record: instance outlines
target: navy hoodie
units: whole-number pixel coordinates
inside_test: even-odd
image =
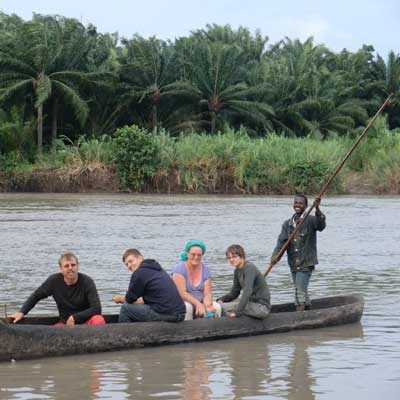
[[[162,268],[159,263],[154,260],[148,259],[142,261],[138,269],[132,273],[128,290],[125,296],[127,303],[134,303],[139,297],[143,298],[145,304],[149,305],[155,312],[162,314],[169,314],[173,315],[180,314],[185,314],[186,308],[172,279]]]

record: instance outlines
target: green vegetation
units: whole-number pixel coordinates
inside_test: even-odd
[[[120,128],[114,139],[104,136],[99,139],[87,139],[82,137],[75,143],[65,144],[60,138],[52,152],[40,155],[34,163],[23,163],[14,152],[0,158],[0,166],[10,179],[13,188],[26,187],[31,175],[47,171],[65,184],[68,191],[68,181],[74,189],[77,181],[81,183],[93,175],[99,175],[104,180],[104,174],[113,175],[115,189],[134,191],[150,191],[196,193],[288,194],[299,192],[316,193],[320,190],[354,142],[354,137],[334,138],[323,141],[311,137],[302,139],[283,137],[271,134],[263,138],[251,138],[244,130],[236,131],[229,128],[214,135],[192,134],[173,137],[163,131],[155,135],[136,126]],[[400,130],[395,131],[382,128],[370,132],[377,135],[365,138],[329,189],[331,193],[338,193],[358,191],[349,178],[356,174],[361,180],[356,185],[369,186],[369,193],[400,193]],[[383,119],[378,121],[378,128],[382,123]]]
[[[159,157],[160,149],[155,138],[143,129],[136,126],[118,128],[114,141],[115,149],[115,160],[118,167],[118,172],[121,184],[124,189],[131,190],[140,190],[143,186],[155,174],[160,161]]]
[[[333,52],[322,44],[315,45],[311,37],[303,42],[287,38],[271,45],[258,31],[253,34],[243,26],[235,30],[228,26],[209,25],[172,41],[135,36],[120,39],[117,33],[99,33],[93,25],[85,26],[75,19],[35,14],[30,21],[0,13],[0,187],[34,189],[36,184],[29,185],[30,175],[52,171],[64,184],[56,190],[68,189],[68,184],[84,183],[94,175],[109,175],[117,180],[114,186],[127,190],[150,190],[191,192],[290,193],[297,191],[316,192],[332,172],[337,163],[389,93],[394,93],[394,99],[346,166],[350,172],[361,175],[375,192],[399,193],[400,55],[391,50],[386,61],[369,44],[354,52]],[[348,189],[348,183],[338,180],[331,189],[337,192]],[[15,183],[8,186],[1,180],[8,179]]]
[[[171,142],[167,149],[169,155],[176,155],[170,160],[168,177],[175,175],[181,191],[209,193],[227,192],[260,194],[293,193],[302,191],[315,193],[333,171],[339,159],[344,153],[341,141],[333,140],[329,143],[323,143],[314,139],[298,139],[279,137],[275,135],[271,135],[265,138],[252,139],[243,132],[236,132],[228,129],[225,133],[213,136],[205,135],[190,135]],[[340,181],[335,181],[334,190],[340,190]]]

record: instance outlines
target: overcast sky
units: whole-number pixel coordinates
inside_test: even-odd
[[[269,45],[285,37],[304,39],[314,35],[315,44],[323,43],[332,50],[339,51],[346,48],[354,52],[364,44],[372,44],[376,51],[386,59],[389,51],[400,52],[400,0],[237,0],[113,0],[109,1],[89,0],[0,0],[0,10],[8,14],[14,13],[26,20],[32,18],[32,13],[53,14],[76,18],[85,24],[92,23],[102,32],[118,32],[120,36],[129,37],[136,33],[146,37],[154,35],[161,39],[171,39],[189,34],[193,30],[204,28],[208,23],[229,24],[236,29],[240,25],[248,28],[253,32],[259,28],[262,34],[269,37]]]

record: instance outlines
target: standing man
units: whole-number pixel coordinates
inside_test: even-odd
[[[162,268],[159,263],[154,260],[148,259],[144,259],[141,253],[136,249],[128,249],[122,257],[123,261],[127,267],[132,273],[128,289],[125,296],[117,295],[113,297],[113,302],[122,304],[118,322],[163,321],[176,322],[183,321],[185,317],[186,308],[172,279]]]
[[[296,311],[310,310],[311,304],[308,293],[308,287],[311,276],[316,264],[318,264],[316,243],[317,239],[316,232],[324,230],[326,223],[325,215],[321,211],[319,207],[321,199],[317,197],[314,201],[315,212],[315,216],[309,215],[304,222],[296,236],[290,243],[287,249],[287,256],[295,289],[295,301]],[[303,194],[297,194],[294,199],[293,206],[295,213],[292,217],[283,223],[281,232],[271,258],[271,265],[275,265],[279,260],[277,255],[298,224],[304,217],[308,201],[307,197]]]
[[[78,258],[72,253],[68,252],[60,256],[59,262],[60,272],[52,275],[38,288],[35,290],[22,306],[20,311],[11,316],[16,324],[20,320],[41,300],[50,296],[53,296],[59,311],[60,320],[56,325],[61,326],[65,325],[70,326],[77,324],[100,325],[105,324],[105,320],[101,315],[101,306],[97,290],[94,281],[88,276],[78,272],[79,268]]]

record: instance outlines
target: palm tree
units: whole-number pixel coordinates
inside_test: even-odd
[[[243,52],[239,46],[224,44],[220,42],[198,42],[190,61],[191,69],[189,76],[189,81],[178,82],[171,86],[170,93],[187,96],[191,98],[203,118],[198,118],[199,123],[210,127],[211,134],[215,132],[219,121],[231,122],[235,120],[249,120],[264,127],[270,127],[269,120],[274,114],[273,108],[258,99],[266,89],[265,85],[254,87],[248,85],[245,80]]]
[[[266,44],[269,41],[267,36],[263,37],[258,29],[253,36],[248,29],[241,26],[235,31],[229,24],[223,26],[215,24],[207,24],[205,29],[201,29],[193,32],[191,37],[198,42],[219,43],[238,46],[242,51],[242,58],[244,65],[253,61],[260,61],[264,53]]]
[[[307,133],[317,138],[326,139],[324,138],[333,137],[350,132],[356,127],[356,122],[360,117],[365,121],[368,116],[366,111],[357,100],[353,99],[340,103],[340,99],[335,97],[331,98],[325,95],[321,95],[321,97],[309,98],[297,104],[296,106],[303,117],[303,123]]]
[[[349,81],[346,70],[332,68],[332,60],[335,56],[323,45],[314,45],[313,38],[309,38],[303,43],[298,40],[285,39],[273,47],[264,57],[262,64],[264,69],[264,79],[275,89],[270,92],[269,100],[275,107],[276,114],[273,120],[275,129],[279,132],[293,136],[303,136],[310,133],[323,138],[336,134],[346,133],[358,125],[365,122],[368,116],[361,101],[356,98],[357,89],[353,86],[357,83]]]
[[[275,131],[281,134],[292,136],[298,136],[303,134],[305,127],[305,121],[296,105],[307,98],[306,89],[318,74],[318,70],[320,63],[320,59],[326,50],[323,46],[314,46],[312,37],[303,43],[298,40],[292,40],[287,38],[272,46],[264,56],[261,65],[262,74],[261,79],[264,83],[268,83],[273,90],[268,91],[266,101],[274,105],[275,115],[272,120]]]
[[[387,60],[385,73],[384,86],[385,97],[393,93],[394,95],[391,104],[390,108],[388,110],[388,120],[389,128],[392,129],[400,127],[400,62],[400,55],[393,52],[395,51],[390,51]]]
[[[156,132],[159,123],[158,118],[158,110],[163,98],[168,95],[169,85],[175,80],[174,75],[174,51],[172,46],[154,37],[146,39],[137,35],[130,40],[122,40],[125,47],[119,59],[121,64],[120,73],[121,84],[125,89],[125,99],[131,99],[137,104],[145,103],[145,108],[151,110],[148,112],[151,129]]]
[[[293,73],[290,62],[284,58],[273,58],[265,57],[261,64],[262,76],[259,81],[264,84],[268,83],[272,89],[266,95],[266,101],[274,106],[275,115],[272,118],[272,122],[274,131],[281,134],[289,136],[296,136],[301,132],[304,127],[304,119],[294,105],[302,98],[301,91],[301,87],[297,78]]]
[[[60,102],[67,104],[72,109],[77,120],[83,123],[88,116],[88,106],[79,94],[78,86],[87,82],[85,74],[61,61],[66,60],[71,63],[64,50],[63,26],[54,17],[45,21],[37,20],[26,22],[16,27],[15,34],[8,46],[0,48],[0,101],[6,102],[16,97],[32,98],[37,114],[37,141],[38,151],[42,152],[43,136],[43,108],[45,103],[51,100],[53,108],[52,139],[55,140],[57,129],[57,109]],[[73,59],[78,59],[75,53]],[[74,44],[79,47],[79,42]]]

